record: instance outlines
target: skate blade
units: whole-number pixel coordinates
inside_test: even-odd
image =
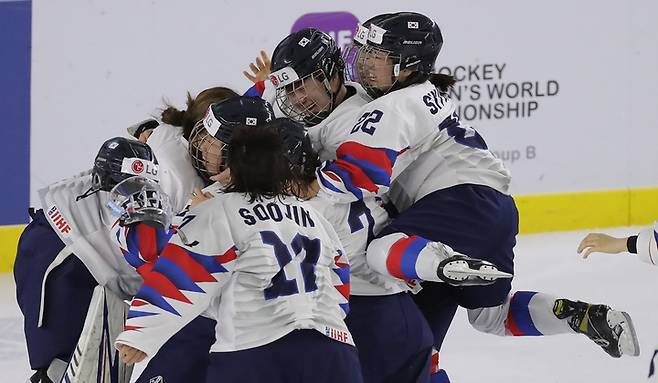
[[[619,337],[619,348],[622,354],[635,357],[640,355],[640,347],[635,328],[629,313],[612,310],[608,314],[608,322],[611,326],[615,326],[619,325],[623,330]]]
[[[458,280],[464,280],[470,277],[474,277],[489,281],[493,281],[502,278],[512,278],[513,274],[500,271],[493,266],[486,265],[482,266],[478,269],[471,269],[466,261],[457,261],[456,262],[452,262],[444,266],[444,274],[450,277],[454,276]]]
[[[640,355],[640,347],[635,328],[631,318],[629,314],[625,312],[620,312],[626,320],[621,325],[624,330],[620,336],[620,347],[624,355],[627,355],[636,357]]]

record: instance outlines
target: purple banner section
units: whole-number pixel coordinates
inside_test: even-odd
[[[28,223],[30,164],[30,85],[31,51],[31,19],[32,1],[0,1],[0,85],[0,116],[2,116],[0,154],[0,173],[3,185],[0,201],[0,225],[11,225]]]
[[[344,49],[352,40],[354,32],[359,21],[357,17],[350,13],[342,11],[342,12],[309,13],[302,16],[296,20],[291,29],[291,34],[304,28],[313,27],[318,29],[328,34],[334,38],[341,49]]]

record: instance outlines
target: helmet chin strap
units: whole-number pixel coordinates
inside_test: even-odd
[[[331,86],[331,81],[336,73],[335,63],[330,72],[335,72],[330,76],[325,75],[325,79],[323,82],[326,90],[331,99],[331,103],[328,112],[331,113],[333,109],[336,104],[336,98],[338,94],[343,83],[342,76],[338,76],[339,80],[339,84],[338,88],[336,92],[334,92]],[[327,78],[332,78],[330,79]]]
[[[325,79],[323,80],[323,84],[327,93],[331,100],[331,102],[329,106],[329,111],[331,111],[335,102],[335,98],[337,91],[335,94],[332,89],[330,81],[326,79],[326,75],[325,74]]]
[[[397,83],[400,73],[400,65],[399,63],[393,65],[393,68],[391,76],[391,81],[392,87]]]
[[[95,189],[92,187],[90,187],[87,191],[83,193],[83,194],[76,197],[76,202],[83,199],[88,197],[100,191],[100,189]]]

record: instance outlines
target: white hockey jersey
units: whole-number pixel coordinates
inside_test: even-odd
[[[153,151],[159,164],[159,182],[163,190],[168,196],[174,212],[179,212],[183,210],[192,192],[196,187],[203,188],[204,183],[193,168],[186,141],[183,137],[183,132],[182,127],[177,127],[165,124],[162,124],[155,129],[148,139],[147,143]]]
[[[653,226],[642,231],[638,234],[637,245],[637,253],[641,261],[654,265],[658,265],[658,221],[656,221]]]
[[[76,197],[88,191],[91,186],[91,171],[87,171],[72,178],[61,181],[39,190],[39,194],[44,213],[53,229],[65,244],[67,249],[81,260],[99,284],[107,287],[122,298],[127,299],[133,296],[141,284],[142,279],[135,270],[124,259],[112,231],[112,227],[118,220],[112,216],[106,205],[109,193],[101,191],[76,201]]]
[[[334,228],[343,246],[350,264],[350,287],[351,295],[362,296],[372,296],[389,295],[409,291],[413,286],[387,274],[382,274],[374,270],[366,260],[366,251],[368,244],[381,229],[389,223],[389,216],[378,198],[368,197],[361,201],[355,201],[351,203],[332,203],[319,196],[308,201],[321,215],[329,221]]]
[[[354,344],[343,319],[348,310],[349,282],[349,268],[339,240],[331,225],[308,203],[292,198],[279,198],[249,203],[241,193],[226,193],[218,196],[191,209],[145,279],[144,284],[133,300],[124,331],[116,341],[137,348],[152,356],[174,334],[208,307],[213,297],[218,297],[216,340],[210,351],[227,352],[251,348],[267,344],[296,329],[314,329],[337,341]]]
[[[484,140],[470,127],[461,125],[455,113],[452,101],[438,91],[431,83],[427,82],[388,94],[366,105],[363,97],[352,97],[346,101],[345,116],[331,117],[341,111],[342,103],[320,127],[319,133],[313,134],[315,128],[309,128],[310,134],[336,152],[338,160],[326,164],[318,174],[323,190],[319,195],[323,199],[336,201],[338,206],[354,198],[367,200],[378,194],[390,198],[401,211],[431,192],[464,183],[483,184],[507,194],[510,177],[508,172],[486,147]],[[455,253],[450,247],[421,237],[393,234],[376,240],[368,249],[367,264],[364,269],[373,274],[385,275],[382,279],[395,278],[409,281],[418,279],[437,281],[438,253],[450,255]],[[356,268],[357,260],[352,260],[352,268]],[[362,259],[359,251],[357,259]]]
[[[369,242],[389,221],[388,213],[382,206],[382,201],[379,197],[370,196],[361,201],[345,202],[336,202],[326,199],[326,195],[310,200],[313,205],[334,227],[344,247],[351,265],[351,295],[388,295],[410,290],[409,286],[404,282],[376,272],[369,265],[366,261],[366,249]],[[346,82],[348,97],[332,111],[330,115],[320,123],[308,129],[308,133],[314,148],[318,153],[322,161],[336,160],[336,151],[341,144],[347,141],[351,130],[351,124],[358,117],[357,113],[371,100],[359,83]]]
[[[321,192],[336,200],[349,200],[362,199],[366,194],[387,195],[400,211],[431,192],[452,186],[469,183],[489,186],[504,193],[508,191],[510,175],[503,165],[487,148],[485,142],[476,131],[460,122],[456,114],[453,101],[428,81],[392,92],[369,103],[360,110],[358,119],[350,126],[349,138],[337,148],[337,160],[326,163],[318,174]]]
[[[314,148],[318,153],[321,161],[331,161],[336,159],[336,151],[340,145],[349,140],[351,129],[358,116],[361,109],[372,100],[366,93],[359,83],[346,82],[347,92],[347,98],[337,106],[335,108],[328,117],[318,124],[307,129],[310,138]]]

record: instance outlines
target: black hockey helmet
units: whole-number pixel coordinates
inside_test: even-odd
[[[421,14],[410,12],[401,12],[373,21],[368,29],[368,36],[366,44],[359,49],[356,66],[359,73],[358,79],[373,99],[405,85],[396,83],[401,70],[407,69],[424,74],[429,74],[433,69],[434,64],[443,44],[443,38],[439,27],[433,20]],[[384,59],[392,66],[391,80],[388,87],[382,85],[381,79],[376,79],[374,67]]]
[[[109,192],[118,183],[126,179],[137,175],[154,180],[158,180],[158,175],[157,162],[151,148],[146,144],[139,141],[122,137],[115,137],[104,142],[99,151],[95,159],[92,174],[92,187],[91,192],[100,191],[105,191]]]
[[[342,86],[344,65],[340,49],[332,37],[316,28],[305,28],[291,34],[281,41],[275,49],[272,56],[270,80],[277,90],[276,101],[280,109],[287,117],[310,126],[317,124],[329,115],[335,105],[335,96],[337,91],[332,90],[330,82],[337,74]],[[315,80],[326,94],[326,100],[319,100],[313,97],[313,92],[306,88],[310,80]]]
[[[278,118],[271,123],[270,125],[277,129],[281,138],[286,146],[289,159],[293,165],[304,165],[305,156],[312,148],[311,143],[304,126],[300,123],[288,118]]]
[[[288,118],[277,118],[266,126],[269,128],[275,129],[285,145],[286,151],[291,167],[304,178],[308,180],[315,179],[315,169],[320,166],[320,161],[317,153],[313,148],[305,127],[300,123]]]
[[[203,179],[207,182],[211,182],[210,177],[218,174],[226,168],[226,147],[229,143],[235,129],[240,126],[259,126],[274,119],[274,113],[270,104],[259,97],[235,96],[209,106],[205,117],[195,125],[190,135],[189,150],[194,167]]]

